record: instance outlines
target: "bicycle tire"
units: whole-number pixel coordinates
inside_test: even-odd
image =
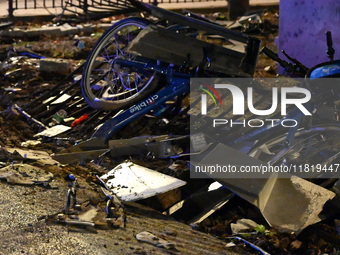
[[[138,70],[131,67],[121,67],[114,62],[119,58],[129,59],[133,59],[137,56],[123,50],[138,34],[141,30],[148,26],[151,22],[142,18],[134,17],[121,20],[115,24],[100,37],[87,59],[84,67],[81,84],[81,92],[87,104],[96,109],[108,111],[121,109],[132,105],[145,98],[157,88],[158,82],[158,76],[154,71],[148,70]]]
[[[325,125],[315,126],[308,129],[301,129],[297,131],[294,137],[294,144],[288,148],[285,143],[286,133],[275,137],[270,138],[256,145],[251,149],[249,154],[262,161],[273,165],[277,165],[281,164],[290,165],[308,164],[313,165],[322,163],[336,155],[340,150],[340,125],[330,124],[323,124]],[[340,158],[334,159],[338,162]]]

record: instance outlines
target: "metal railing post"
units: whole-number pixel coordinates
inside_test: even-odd
[[[8,0],[8,14],[9,18],[13,18],[14,17],[13,14],[14,10],[13,5],[13,0]]]
[[[84,13],[87,14],[88,10],[88,0],[84,0]]]

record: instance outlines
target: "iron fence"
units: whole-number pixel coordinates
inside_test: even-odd
[[[64,10],[66,9],[72,12],[72,8],[77,10],[73,12],[81,11],[85,13],[97,10],[97,11],[114,10],[128,6],[125,0],[8,0],[8,11],[9,17],[13,17],[15,10],[43,9],[58,8]],[[140,1],[155,4],[162,4],[190,3],[220,1],[224,0],[142,0]]]

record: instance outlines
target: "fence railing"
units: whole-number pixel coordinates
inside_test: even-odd
[[[7,0],[8,2],[8,13],[9,17],[13,17],[15,9],[16,10],[23,10],[38,9],[59,8],[61,9],[64,8],[66,0]]]
[[[9,17],[14,17],[14,11],[18,10],[41,9],[45,9],[47,10],[52,8],[57,9],[63,10],[67,9],[71,11],[77,12],[81,11],[86,14],[87,12],[94,11],[116,10],[120,8],[124,9],[128,5],[125,0],[8,0],[8,13]],[[155,4],[159,3],[162,4],[190,3],[205,2],[226,1],[224,0],[142,0],[140,1]]]

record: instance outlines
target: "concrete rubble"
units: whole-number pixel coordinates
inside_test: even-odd
[[[240,178],[214,178],[219,182],[224,185],[233,192],[244,199],[258,207],[269,224],[280,231],[287,232],[300,232],[308,226],[319,222],[321,219],[319,215],[323,209],[326,202],[334,198],[337,194],[320,186],[293,175],[289,178],[282,178],[274,173],[270,178],[258,178],[254,179]],[[262,163],[253,158],[222,144],[218,144],[214,149],[201,160],[200,164],[208,164],[212,162],[216,164],[225,165],[229,164],[238,166],[248,164],[257,165]],[[222,156],[227,154],[231,157],[225,158]]]
[[[55,74],[66,75],[72,72],[72,64],[71,62],[64,59],[46,58],[42,59],[41,59],[39,63],[39,71],[51,74]]]
[[[168,249],[175,249],[175,245],[162,238],[156,236],[149,232],[145,231],[143,232],[141,232],[136,235],[136,239],[139,241],[148,243],[153,245],[157,247]]]
[[[253,231],[258,225],[257,223],[252,220],[248,219],[238,219],[236,223],[232,223],[230,224],[231,230],[233,234],[239,234],[241,233]]]
[[[25,149],[14,148],[10,148],[6,147],[5,150],[13,154],[17,153],[18,154],[23,158],[21,159],[29,159],[37,161],[39,164],[46,165],[59,165],[59,162],[52,159],[50,155],[46,152],[44,151]]]
[[[13,184],[28,185],[42,185],[47,187],[54,177],[52,173],[47,172],[41,168],[26,164],[15,164],[0,168],[0,179],[4,179],[9,183]]]

